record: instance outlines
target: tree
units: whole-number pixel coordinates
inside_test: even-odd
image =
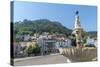
[[[40,46],[39,48],[38,44],[34,44],[37,46],[33,49],[33,53],[36,55],[40,54]]]
[[[29,56],[33,54],[35,55],[39,55],[40,53],[40,48],[37,43],[30,43],[30,45],[31,46],[27,47],[26,52],[28,55]]]
[[[29,57],[33,52],[33,47],[30,45],[27,49],[26,51]]]

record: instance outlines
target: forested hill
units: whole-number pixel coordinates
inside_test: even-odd
[[[97,31],[89,31],[88,34],[92,37],[97,37]]]
[[[72,30],[67,28],[60,23],[59,22],[51,21],[47,19],[41,19],[32,21],[28,20],[24,19],[26,20],[24,20],[20,22],[15,22],[14,25],[14,33],[17,34],[29,34],[40,33],[44,32],[55,33],[55,32],[65,34],[66,35],[71,34]]]

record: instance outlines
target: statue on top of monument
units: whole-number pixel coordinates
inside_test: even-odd
[[[80,14],[79,13],[79,11],[76,11],[76,15]]]

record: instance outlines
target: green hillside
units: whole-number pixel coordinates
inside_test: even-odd
[[[55,33],[59,33],[67,35],[71,34],[72,30],[67,28],[60,23],[59,22],[51,21],[46,19],[32,20],[34,21],[26,20],[26,19],[20,22],[15,22],[14,25],[14,33],[17,34],[28,34],[33,35],[31,34],[37,33],[41,34],[43,32]]]

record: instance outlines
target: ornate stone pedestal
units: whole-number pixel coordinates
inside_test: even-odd
[[[90,61],[98,59],[97,58],[97,48],[92,47],[88,47],[78,48],[74,47],[72,48],[59,48],[59,50],[60,54],[64,56],[70,60],[72,62],[79,62]]]

